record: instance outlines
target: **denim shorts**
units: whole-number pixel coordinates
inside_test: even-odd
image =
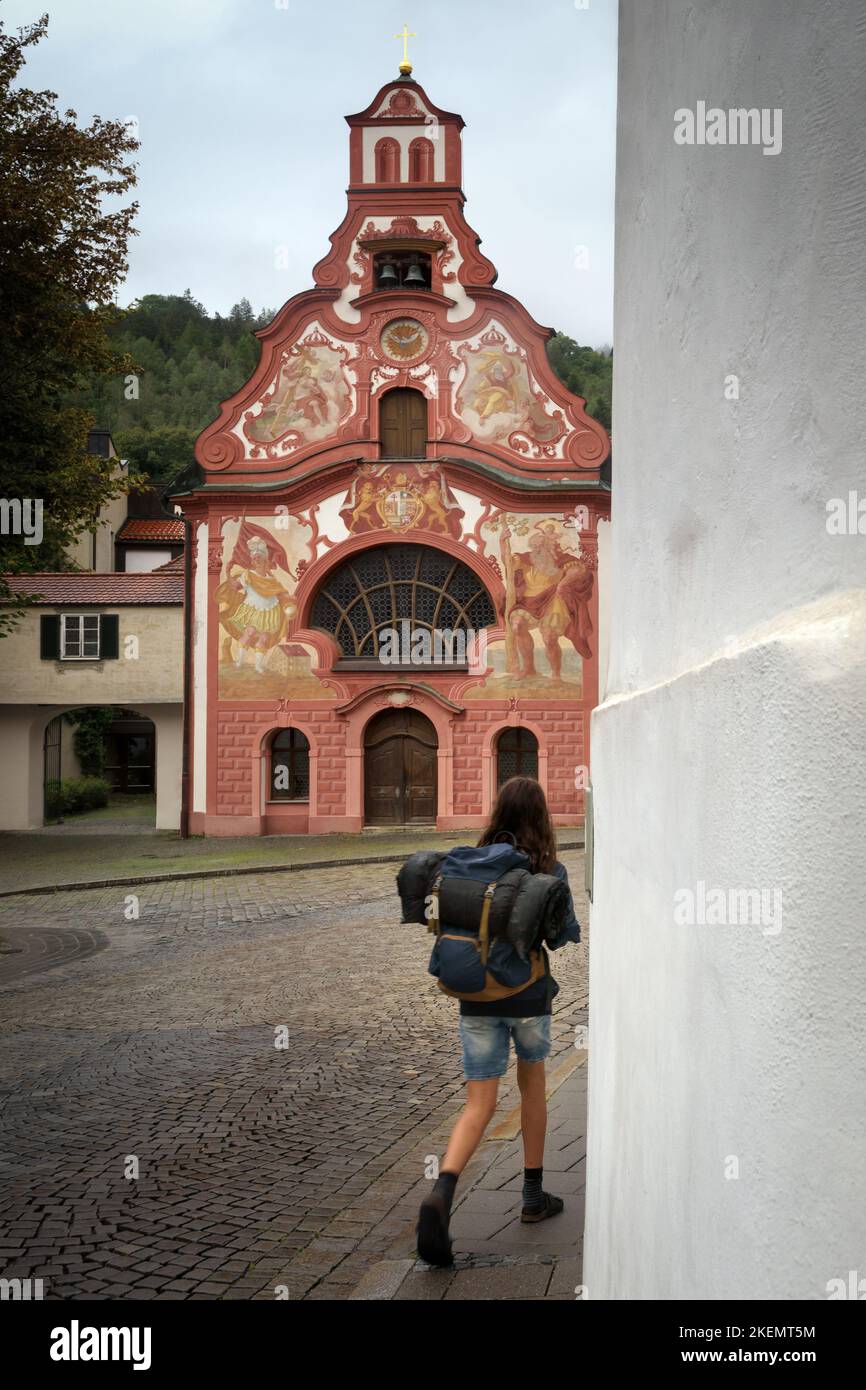
[[[459,1027],[465,1080],[480,1080],[497,1078],[505,1074],[509,1059],[509,1039],[513,1037],[516,1055],[519,1059],[529,1062],[543,1061],[550,1052],[550,1034],[551,1014],[521,1017],[461,1015]]]

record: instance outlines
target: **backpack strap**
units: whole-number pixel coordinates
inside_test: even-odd
[[[492,902],[496,886],[496,881],[489,882],[485,890],[479,929],[479,947],[481,958],[481,962],[486,968],[489,952],[489,920]]]

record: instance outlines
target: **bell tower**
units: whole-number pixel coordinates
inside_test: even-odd
[[[404,295],[420,295],[428,309],[443,308],[450,317],[468,318],[471,306],[464,286],[493,286],[497,269],[478,249],[480,239],[464,219],[462,181],[462,116],[437,107],[414,78],[406,47],[410,33],[404,25],[404,53],[399,76],[383,86],[365,109],[345,118],[349,128],[349,178],[346,218],[331,238],[332,251],[314,267],[315,284],[323,289],[338,286],[342,293],[335,312],[347,322],[355,322],[371,296],[399,291]]]
[[[431,187],[461,189],[461,133],[464,123],[460,115],[444,111],[434,105],[411,75],[412,65],[404,57],[400,77],[382,87],[365,111],[345,117],[350,128],[350,195],[382,187],[398,187],[403,194],[421,193]]]

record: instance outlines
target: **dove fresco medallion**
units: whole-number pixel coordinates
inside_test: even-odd
[[[412,362],[422,357],[428,348],[429,335],[422,323],[410,318],[399,318],[386,325],[380,339],[383,352],[390,360],[398,362]]]

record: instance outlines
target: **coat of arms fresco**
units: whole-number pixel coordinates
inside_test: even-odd
[[[463,511],[451,493],[440,470],[435,465],[365,465],[358,469],[340,513],[348,531],[354,534],[384,528],[400,532],[415,528],[447,534],[459,540],[462,533]]]

